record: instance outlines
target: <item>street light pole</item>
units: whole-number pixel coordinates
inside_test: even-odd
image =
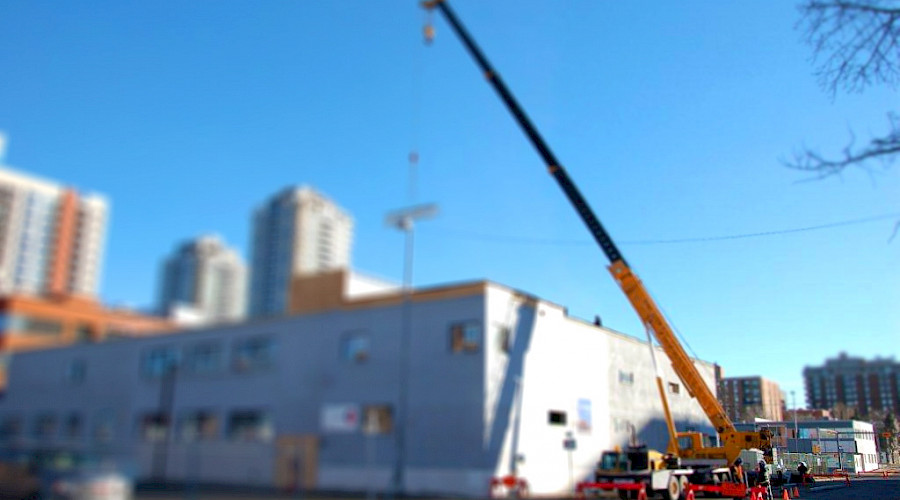
[[[408,401],[409,355],[411,331],[411,295],[413,266],[414,234],[414,220],[434,217],[437,212],[437,206],[433,204],[424,204],[398,210],[387,215],[385,221],[387,225],[404,232],[405,238],[403,276],[403,295],[400,339],[398,354],[398,400],[396,416],[396,442],[397,452],[392,477],[392,493],[396,496],[402,495],[405,489],[406,441]]]
[[[794,430],[795,448],[795,452],[799,452],[799,438],[798,431],[797,410],[795,394],[795,390],[791,390],[792,402],[793,410]]]

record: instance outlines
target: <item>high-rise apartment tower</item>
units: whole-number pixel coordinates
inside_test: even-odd
[[[758,376],[749,376],[747,377],[727,377],[720,380],[719,399],[729,418],[736,422],[747,421],[751,422],[756,418],[763,418],[768,420],[779,421],[783,419],[783,398],[781,389],[777,383]]]
[[[23,293],[37,295],[73,295],[93,296],[97,293],[107,219],[107,202],[100,195],[80,195],[74,190],[0,166],[0,294]]]
[[[159,291],[159,308],[161,313],[170,315],[180,308],[187,307],[198,316],[197,321],[203,323],[215,323],[240,320],[245,316],[246,302],[246,266],[236,251],[225,246],[217,236],[204,236],[181,244],[163,263]]]
[[[310,188],[305,186],[288,188],[276,194],[254,211],[253,222],[250,293],[248,299],[250,316],[255,317],[286,314],[289,304],[289,290],[292,276],[349,267],[353,228],[353,219],[332,201]]]
[[[824,366],[806,367],[803,372],[808,404],[813,408],[834,409],[842,405],[861,416],[867,416],[872,410],[889,411],[895,415],[900,414],[900,364],[892,358],[877,358],[871,361],[841,353],[837,358],[826,360]]]

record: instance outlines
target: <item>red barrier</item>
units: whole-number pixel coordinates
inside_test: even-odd
[[[527,481],[523,478],[510,475],[505,476],[492,478],[490,482],[489,498],[497,498],[508,497],[512,495],[518,498],[527,497],[529,493],[529,489]]]
[[[726,482],[718,485],[700,484],[687,484],[684,490],[691,493],[700,492],[711,493],[726,497],[731,497],[742,498],[748,495],[748,489],[741,483],[730,483]],[[762,486],[755,486],[749,490],[749,495],[751,500],[757,500],[757,497],[764,498],[768,490]]]

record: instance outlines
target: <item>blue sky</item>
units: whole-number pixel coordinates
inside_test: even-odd
[[[384,226],[384,213],[414,201],[439,203],[442,214],[418,227],[414,282],[423,285],[487,278],[567,306],[573,315],[589,319],[599,313],[608,327],[641,336],[643,327],[605,269],[606,262],[531,147],[443,20],[435,16],[436,40],[430,48],[421,43],[424,14],[413,1],[366,2],[122,1],[64,2],[33,0],[0,3],[0,129],[9,134],[8,165],[109,197],[112,209],[101,292],[105,302],[146,306],[154,300],[159,261],[178,241],[214,231],[247,256],[251,209],[287,184],[310,184],[327,194],[356,217],[353,263],[360,271],[399,281],[402,267],[402,236]],[[647,245],[640,241],[711,237],[801,228],[900,212],[900,166],[849,171],[844,176],[815,181],[780,164],[803,145],[834,154],[855,135],[858,143],[887,130],[887,111],[897,104],[897,91],[877,87],[860,94],[829,96],[818,87],[792,1],[655,3],[646,2],[457,0],[453,6],[570,173],[632,265],[698,356],[723,365],[727,375],[763,375],[802,393],[801,369],[844,351],[858,356],[897,355],[900,326],[900,237],[888,242],[898,217],[817,230],[742,239]],[[415,201],[408,196],[408,153],[415,148],[421,157]]]

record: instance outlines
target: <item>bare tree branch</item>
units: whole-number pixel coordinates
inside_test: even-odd
[[[795,169],[814,173],[816,178],[824,178],[839,174],[847,167],[854,166],[865,168],[871,160],[878,160],[885,166],[891,165],[900,151],[900,115],[893,113],[889,113],[888,118],[890,130],[885,136],[873,138],[863,147],[859,149],[855,148],[855,141],[853,137],[848,145],[844,148],[839,156],[832,158],[828,158],[809,148],[805,148],[800,152],[795,154],[792,160],[783,162],[787,167]]]
[[[797,26],[803,29],[806,42],[812,47],[816,75],[821,86],[834,98],[839,89],[848,92],[860,92],[870,86],[883,84],[895,89],[900,81],[900,0],[803,0],[799,8],[802,17]],[[851,140],[837,156],[829,157],[807,147],[794,154],[792,161],[782,161],[788,167],[812,173],[816,179],[838,175],[851,166],[869,169],[872,161],[879,161],[886,167],[900,154],[900,114],[888,113],[889,129],[886,135],[874,138],[861,147],[856,147],[851,133]]]
[[[799,8],[802,16],[799,26],[804,29],[806,41],[813,47],[813,60],[817,67],[816,71],[820,84],[834,96],[840,87],[849,92],[861,91],[873,84],[886,84],[894,88],[900,81],[900,0],[806,0]]]

